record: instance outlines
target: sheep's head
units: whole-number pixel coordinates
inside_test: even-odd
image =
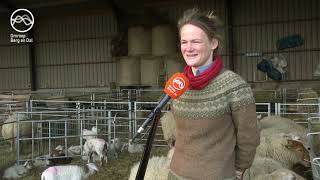
[[[32,169],[34,166],[32,161],[30,160],[29,160],[25,162],[23,166],[27,169]]]
[[[88,163],[87,166],[89,170],[90,171],[94,171],[98,172],[99,171],[97,166],[93,163]]]
[[[293,173],[289,172],[283,172],[285,171],[279,173],[280,177],[281,175],[281,180],[296,180],[297,179],[295,175]]]
[[[96,126],[93,126],[91,129],[92,132],[98,133],[98,130]]]
[[[295,152],[299,155],[301,156],[301,160],[307,162],[309,162],[308,164],[310,165],[310,158],[309,153],[308,151],[302,143],[302,142],[294,140],[292,140],[288,139],[287,141],[287,145],[285,147]]]
[[[65,155],[62,150],[57,149],[53,149],[50,154],[50,157],[55,157],[64,156]]]
[[[301,142],[301,137],[293,133],[279,133],[283,136],[282,137],[292,140]]]
[[[59,145],[54,149],[58,151],[63,151],[64,150],[64,146],[60,145]]]

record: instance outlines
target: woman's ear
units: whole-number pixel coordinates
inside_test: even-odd
[[[217,39],[213,38],[212,37],[211,44],[211,49],[214,50],[218,47],[219,43]]]

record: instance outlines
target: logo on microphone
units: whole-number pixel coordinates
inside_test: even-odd
[[[189,81],[186,76],[182,73],[176,73],[171,77],[170,77],[165,86],[164,92],[165,91],[167,95],[174,99],[175,99],[181,96],[187,89],[189,85]]]
[[[177,90],[181,90],[185,87],[185,83],[184,79],[180,77],[175,77],[177,78],[173,79],[173,83],[172,84],[173,88]]]

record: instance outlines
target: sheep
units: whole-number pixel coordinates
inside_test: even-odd
[[[144,179],[147,180],[167,180],[170,168],[170,163],[174,152],[174,148],[171,148],[168,153],[167,156],[162,156],[160,157],[156,156],[149,159],[147,168],[146,170]],[[134,180],[138,171],[138,168],[140,164],[140,162],[138,162],[134,164],[134,165],[131,169],[129,177],[129,180]]]
[[[164,138],[167,142],[170,147],[170,148],[174,146],[175,140],[175,122],[174,117],[171,111],[168,111],[162,116],[160,120],[161,120],[161,125],[163,133]]]
[[[81,180],[86,179],[91,175],[98,171],[98,169],[96,165],[92,163],[88,163],[86,166],[82,167],[75,165],[55,166],[50,167],[45,170],[42,174],[41,176],[41,180]]]
[[[287,142],[288,144],[286,146],[288,149],[292,149],[298,152],[300,152],[301,158],[302,159],[305,161],[311,162],[310,161],[309,151],[305,148],[305,147],[300,141],[288,139]]]
[[[269,174],[259,175],[254,179],[257,180],[304,180],[304,178],[298,175],[292,171],[284,168],[281,168]]]
[[[279,133],[277,134],[271,134],[268,136],[261,136],[260,139],[260,144],[257,148],[256,152],[256,156],[267,157],[271,158],[278,161],[282,164],[283,167],[290,169],[292,168],[294,164],[304,161],[305,155],[302,154],[306,152],[300,152],[294,149],[297,147],[290,146],[290,141],[288,143],[288,139],[293,141],[295,140],[290,139],[290,135],[287,135],[283,133]],[[302,143],[301,146],[303,146]]]
[[[83,129],[82,131],[83,135],[83,139],[87,140],[95,138],[97,138],[98,131],[96,126],[94,126],[90,129],[92,130]]]
[[[60,145],[58,146],[51,151],[50,155],[48,161],[49,159],[49,165],[67,164],[69,164],[72,160],[72,158],[70,157],[64,157],[66,156],[64,152],[63,153],[64,147]]]
[[[274,129],[274,131],[286,133],[295,132],[296,134],[304,139],[306,139],[307,129],[304,127],[295,123],[295,122],[289,119],[277,116],[269,116],[264,118],[259,121],[259,124],[261,128],[261,133],[264,129],[268,129],[270,128]]]
[[[111,140],[111,143],[108,149],[108,157],[114,158],[118,158],[118,152],[120,152],[122,147],[122,143],[120,142],[119,138],[115,138]]]
[[[29,170],[33,168],[33,165],[31,161],[27,161],[22,165],[16,165],[16,164],[8,168],[4,171],[3,178],[6,179],[17,179],[26,175],[26,172],[27,174]]]
[[[81,147],[83,150],[83,146],[81,145],[78,145],[74,146],[70,146],[67,151],[68,155],[72,156],[76,155],[80,155],[81,153]]]
[[[134,142],[133,143],[131,138],[129,141],[129,143],[126,143],[122,146],[121,151],[122,153],[125,149],[126,150],[130,153],[139,153],[144,151],[144,146],[142,144],[138,144]]]
[[[116,151],[120,151],[122,146],[122,142],[118,139],[120,138],[115,138],[111,140],[111,146],[113,146],[114,147]]]
[[[268,135],[283,133],[288,134],[292,134],[297,136],[300,137],[299,142],[300,140],[307,149],[307,129],[304,127],[295,123],[295,122],[289,119],[276,116],[269,116],[271,117],[266,117],[261,120],[260,119],[259,125],[261,128],[260,136],[270,136]]]
[[[254,179],[259,175],[263,174],[267,174],[271,173],[280,168],[283,168],[283,166],[277,161],[273,159],[269,158],[256,156],[254,159],[252,166],[244,172],[243,179],[246,180]]]
[[[107,163],[107,156],[104,155],[107,153],[108,147],[106,146],[108,146],[104,139],[94,138],[95,139],[90,139],[85,142],[84,147],[84,151],[88,158],[88,163],[90,163],[93,153],[95,153],[99,156],[100,160],[100,165],[103,166],[104,159],[105,159]]]
[[[42,167],[49,166],[50,164],[49,157],[50,159],[49,155],[47,155],[43,158],[39,157],[36,157],[32,162],[34,167]]]
[[[14,151],[13,150],[15,144],[15,140],[17,136],[17,123],[16,123],[18,116],[20,121],[20,125],[19,127],[20,129],[19,136],[22,137],[27,137],[31,136],[32,130],[32,128],[31,123],[22,123],[21,121],[26,120],[27,118],[25,114],[19,114],[19,117],[18,114],[15,112],[9,114],[2,127],[2,135],[4,139],[10,139],[11,147],[10,146],[10,151]]]
[[[167,157],[153,157],[149,159],[149,160],[144,179],[147,180],[167,180],[169,169],[170,162]],[[138,171],[138,168],[140,163],[138,162],[131,168],[130,177],[129,175],[129,180],[134,180]]]

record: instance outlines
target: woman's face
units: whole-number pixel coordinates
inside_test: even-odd
[[[197,69],[212,62],[211,58],[209,59],[210,56],[212,56],[213,50],[217,48],[219,42],[215,39],[209,40],[209,39],[205,32],[200,28],[194,25],[190,24],[185,24],[180,30],[180,35],[181,51],[185,61],[187,65]]]

